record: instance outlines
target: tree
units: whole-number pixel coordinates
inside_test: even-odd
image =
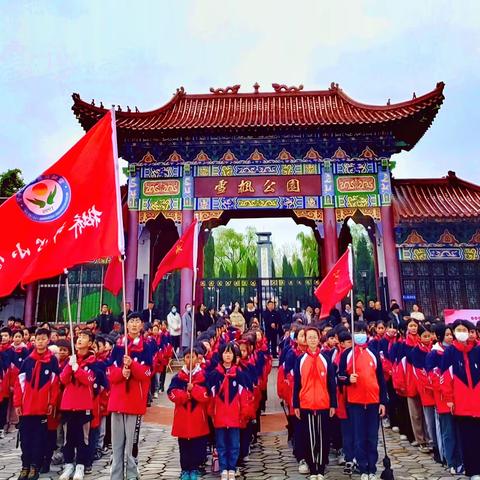
[[[0,197],[9,197],[16,193],[17,191],[25,186],[21,170],[17,168],[13,169],[10,169],[5,172],[0,173]]]
[[[304,267],[302,261],[299,257],[296,257],[294,261],[294,272],[296,277],[299,278],[305,277],[305,272]]]
[[[285,278],[290,278],[295,276],[292,265],[291,264],[286,255],[284,253],[282,260],[282,276]]]
[[[213,235],[209,235],[209,237],[204,249],[204,278],[215,278],[214,262],[215,264],[215,243]]]
[[[302,261],[304,272],[304,276],[313,277],[317,277],[319,273],[318,270],[318,245],[313,232],[306,234],[304,232],[300,232],[296,237],[300,244],[300,248]]]
[[[361,229],[358,229],[358,235],[353,234],[354,260],[354,273],[357,296],[365,298],[367,297],[367,293],[371,296],[375,297],[375,275],[374,268],[373,249],[371,243],[363,226],[360,225]],[[363,272],[366,277],[362,277],[362,273]]]

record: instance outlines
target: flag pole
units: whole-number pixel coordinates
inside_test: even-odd
[[[119,173],[118,150],[115,107],[112,107],[110,111],[111,113],[112,142],[113,162],[115,178],[117,201],[116,203],[118,230],[117,234],[118,238],[118,249],[120,253],[120,258],[122,269],[122,281],[123,297],[122,295],[123,311],[124,335],[125,341],[125,355],[128,355],[127,319],[126,304],[126,286],[125,263],[125,246],[123,224],[123,219],[121,199]]]
[[[66,296],[67,300],[68,317],[70,333],[70,339],[71,343],[72,355],[74,355],[75,354],[74,343],[73,324],[71,310],[70,292],[69,285],[68,275],[68,271],[66,268],[64,271],[66,276],[65,281]]]
[[[125,342],[125,355],[128,355],[128,347],[127,326],[127,322],[126,299],[126,285],[125,262],[125,255],[121,255],[120,259],[121,263],[122,275],[122,291],[123,317],[124,334]]]
[[[350,262],[349,269],[352,276],[351,281],[352,279],[352,288],[350,293],[351,301],[351,327],[352,349],[352,369],[354,374],[356,373],[355,358],[355,352],[354,329],[354,287],[353,289],[354,281],[354,267],[353,248],[352,244],[349,244],[348,247],[350,253],[349,264]]]
[[[197,221],[197,224],[195,228],[193,244],[193,264],[192,299],[192,322],[190,342],[190,353],[189,384],[192,380],[193,354],[193,350],[195,331],[195,315],[196,293],[197,272],[198,252],[198,237],[200,230],[200,225],[196,219],[193,221]]]

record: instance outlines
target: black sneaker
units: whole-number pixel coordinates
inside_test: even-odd
[[[50,471],[50,462],[45,462],[40,469],[40,472],[38,473],[42,474],[49,473]]]
[[[17,476],[17,480],[27,480],[29,473],[29,468],[27,467],[22,467],[22,469],[18,477]]]
[[[84,469],[84,474],[91,474],[92,472],[92,466],[85,466]]]
[[[343,472],[346,475],[352,475],[354,471],[354,466],[353,462],[346,462],[344,467]]]
[[[38,480],[40,474],[39,470],[36,466],[32,465],[30,468],[28,475],[27,480]]]

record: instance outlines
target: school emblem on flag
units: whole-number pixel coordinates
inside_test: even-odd
[[[16,194],[16,199],[19,206],[24,213],[32,220],[39,222],[49,222],[55,220],[63,215],[69,206],[71,198],[71,190],[67,180],[62,176],[54,174],[42,175]]]

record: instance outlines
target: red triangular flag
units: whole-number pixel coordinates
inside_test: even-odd
[[[315,291],[314,294],[321,304],[321,310],[320,319],[329,316],[330,312],[334,305],[343,299],[353,287],[353,274],[351,250],[349,249],[344,253],[325,277]]]
[[[12,232],[0,236],[0,296],[9,295],[20,281],[23,285],[39,279],[52,277],[75,265],[110,256],[117,256],[123,253],[123,238],[115,131],[113,113],[109,112],[58,161],[44,172],[35,180],[11,197],[0,208],[0,225],[12,225]]]
[[[118,257],[112,257],[112,258],[107,268],[104,279],[104,288],[109,291],[116,297],[122,288],[122,266],[121,262]]]
[[[196,218],[194,220],[184,233],[165,256],[160,263],[157,269],[152,285],[152,292],[154,291],[166,273],[182,268],[186,268],[194,270],[196,267],[197,247],[198,239],[198,223]]]

